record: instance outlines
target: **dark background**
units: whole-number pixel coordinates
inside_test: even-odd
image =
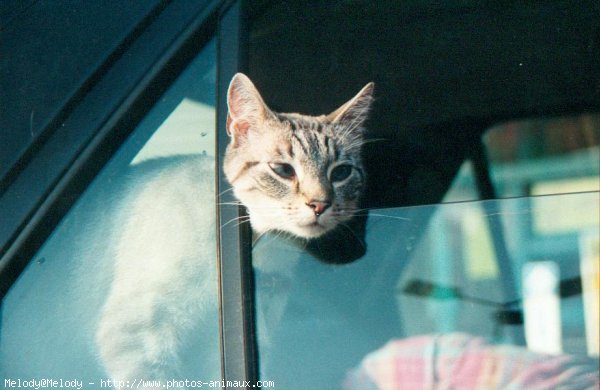
[[[367,82],[376,81],[376,100],[368,126],[370,138],[384,140],[368,144],[365,155],[370,179],[365,206],[378,207],[439,202],[461,162],[471,154],[481,135],[491,125],[507,120],[600,111],[600,4],[596,1],[374,1],[364,0],[324,1],[247,1],[249,34],[248,72],[273,110],[319,114],[331,111],[356,93]],[[136,29],[142,28],[168,5],[169,1],[26,1],[4,0],[0,4],[0,190],[19,172],[18,165],[26,163],[30,150],[35,150],[60,123],[62,118],[106,70]]]
[[[268,104],[275,110],[319,114],[329,112],[351,97],[368,81],[376,82],[376,99],[368,126],[369,138],[386,140],[368,144],[365,154],[370,181],[365,203],[369,207],[377,207],[436,203],[440,201],[461,163],[477,151],[482,133],[492,125],[508,120],[566,115],[600,111],[600,4],[596,1],[493,1],[383,1],[350,0],[346,1],[273,1],[251,2],[249,72]]]

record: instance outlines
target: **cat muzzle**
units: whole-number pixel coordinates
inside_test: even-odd
[[[317,217],[324,213],[326,209],[330,206],[330,203],[328,202],[317,201],[313,201],[306,204],[313,210],[313,211]]]

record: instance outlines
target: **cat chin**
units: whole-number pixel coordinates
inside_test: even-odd
[[[300,226],[296,235],[301,238],[308,239],[314,239],[320,237],[332,229],[316,223],[314,224],[304,226]]]
[[[294,237],[306,240],[315,239],[332,230],[332,228],[323,225],[317,224],[289,226],[287,228],[283,229],[279,227],[270,226],[267,224],[261,224],[259,221],[251,220],[251,224],[254,231],[259,235],[269,232],[281,232],[289,234]]]
[[[307,225],[299,226],[301,225],[294,226],[284,230],[280,229],[275,229],[289,234],[294,237],[305,240],[310,240],[318,238],[322,236],[326,233],[332,230],[331,228],[321,225],[314,224],[316,225]]]

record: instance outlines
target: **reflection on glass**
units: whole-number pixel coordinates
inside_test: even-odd
[[[596,191],[600,190],[600,156],[599,152],[600,138],[600,115],[584,114],[577,117],[568,117],[533,119],[507,123],[493,128],[486,133],[485,142],[492,167],[492,176],[502,197]]]
[[[523,288],[523,307],[525,334],[528,348],[534,351],[542,353],[557,354],[562,352],[560,317],[559,286],[559,280],[560,276],[558,264],[552,261],[538,261],[525,263],[522,268]]]
[[[582,215],[560,212],[577,205],[599,216],[599,192],[469,202],[382,210],[371,213],[367,227],[367,254],[356,262],[345,265],[327,265],[308,255],[299,247],[272,236],[261,238],[252,252],[256,273],[259,344],[262,379],[272,380],[286,389],[322,388],[370,389],[383,388],[431,388],[438,385],[447,388],[471,383],[474,388],[529,388],[543,378],[555,387],[586,384],[591,386],[598,381],[598,352],[590,348],[596,338],[590,333],[598,328],[597,312],[586,299],[598,296],[597,271],[582,267],[588,257],[597,258],[597,250],[591,254],[581,249],[582,241],[598,236],[599,220],[592,224]],[[549,355],[533,351],[524,333],[525,326],[537,323],[524,313],[529,285],[522,284],[522,275],[533,266],[554,263],[557,278],[551,291],[556,300],[555,317],[543,317],[560,335],[561,350]],[[543,227],[553,223],[546,213],[561,215],[563,225],[571,228],[558,231]],[[493,376],[482,360],[497,368]],[[461,372],[459,360],[470,368]]]
[[[489,129],[483,138],[490,167],[491,178],[498,198],[521,196],[600,191],[600,114],[585,114],[577,117],[546,118],[516,121],[502,124]],[[466,160],[454,180],[451,190],[444,197],[444,202],[460,201],[479,198],[471,162]]]
[[[108,380],[120,379],[141,381],[146,380],[220,378],[217,296],[214,175],[215,171],[215,45],[212,41],[193,61],[149,113],[64,219],[37,254],[4,299],[0,332],[0,371],[2,377],[14,380],[47,379],[82,380],[84,388],[109,388]]]
[[[584,312],[587,348],[588,354],[592,356],[600,356],[600,236],[591,228],[589,232],[580,236],[580,247],[582,288],[583,290],[582,295]]]

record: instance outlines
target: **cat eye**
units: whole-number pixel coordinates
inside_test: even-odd
[[[269,167],[279,176],[286,179],[291,179],[295,177],[295,171],[291,164],[284,163],[269,163]]]
[[[335,167],[334,167],[330,174],[330,181],[333,182],[339,182],[344,180],[348,178],[351,174],[353,169],[351,165],[339,165]]]

